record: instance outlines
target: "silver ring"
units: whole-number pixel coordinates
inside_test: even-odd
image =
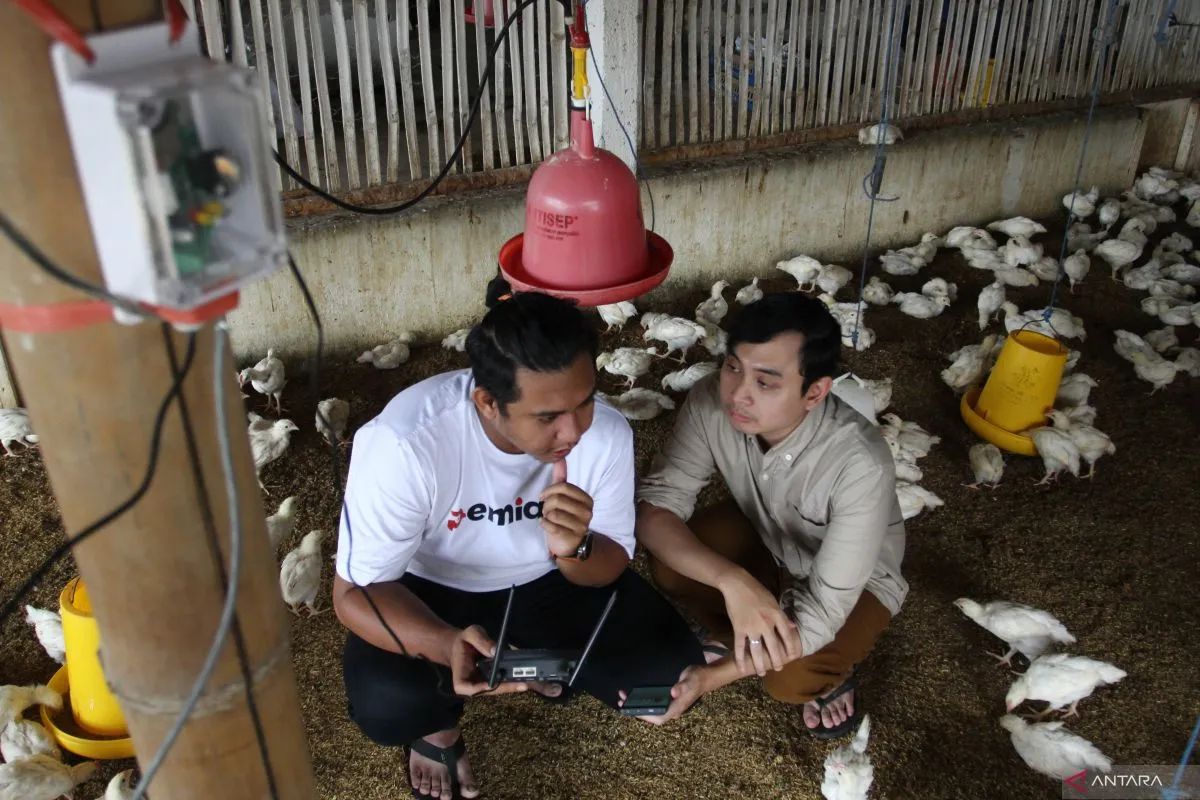
[[[757,638],[753,639],[749,639],[749,643],[751,646],[760,645],[762,644],[762,640]]]

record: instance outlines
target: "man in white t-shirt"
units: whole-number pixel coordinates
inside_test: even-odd
[[[540,293],[509,295],[501,280],[489,287],[489,312],[467,338],[471,369],[441,374],[405,389],[356,434],[340,530],[333,605],[349,632],[343,662],[351,718],[378,744],[407,747],[413,793],[421,797],[473,797],[478,794],[458,725],[464,698],[488,689],[474,665],[479,658],[492,656],[510,587],[517,586],[506,640],[521,648],[582,649],[615,588],[619,597],[575,686],[616,708],[620,689],[674,684],[687,666],[704,662],[700,646],[688,626],[668,602],[627,567],[635,547],[634,467],[631,429],[619,412],[595,400],[597,333],[575,305]],[[558,702],[565,698],[562,685],[501,684],[494,692],[533,690]]]

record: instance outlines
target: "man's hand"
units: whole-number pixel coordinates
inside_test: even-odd
[[[778,670],[803,654],[797,627],[780,608],[777,598],[743,569],[731,572],[718,583],[718,588],[722,593],[734,632],[732,651],[741,675],[747,675],[753,670],[761,677],[769,670]]]
[[[472,625],[458,632],[450,645],[450,665],[455,693],[461,696],[472,696],[485,691],[498,694],[527,691],[529,685],[519,682],[507,682],[498,684],[494,689],[489,690],[487,680],[479,680],[476,662],[482,657],[495,658],[495,643],[491,641],[484,629],[478,625]]]
[[[541,524],[546,536],[548,549],[555,558],[572,558],[588,532],[593,512],[593,498],[575,485],[566,482],[566,460],[555,461],[552,483],[541,495],[542,509]]]
[[[658,716],[640,716],[637,718],[654,725],[662,725],[680,717],[699,699],[708,691],[706,676],[709,668],[702,666],[688,666],[681,673],[677,682],[671,689],[672,700],[666,712]],[[623,690],[619,690],[618,706],[624,705],[628,694]]]

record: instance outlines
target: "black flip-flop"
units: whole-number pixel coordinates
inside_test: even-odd
[[[841,738],[857,728],[862,718],[860,698],[858,691],[858,684],[854,672],[838,687],[825,697],[814,698],[820,711],[838,698],[850,691],[855,691],[854,707],[855,711],[845,720],[840,724],[833,727],[824,727],[823,721],[813,728],[805,727],[808,733],[819,740],[831,740]]]
[[[448,769],[451,791],[450,800],[472,800],[464,797],[460,794],[460,787],[457,769],[459,759],[465,755],[466,749],[463,737],[460,733],[459,739],[447,747],[439,747],[421,739],[414,740],[407,748],[431,760],[437,761],[442,764]],[[430,800],[431,796],[420,792],[418,788],[411,787],[412,796],[420,800]]]

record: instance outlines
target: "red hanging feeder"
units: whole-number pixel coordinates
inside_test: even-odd
[[[586,113],[587,93],[586,56],[589,46],[581,0],[577,0],[572,30],[574,65],[570,147],[552,155],[535,171],[527,194],[524,232],[507,241],[498,253],[501,273],[517,291],[538,291],[571,299],[587,307],[633,299],[661,284],[668,275],[674,252],[665,239],[645,229],[637,180],[631,170],[613,153],[594,146],[592,124]]]

